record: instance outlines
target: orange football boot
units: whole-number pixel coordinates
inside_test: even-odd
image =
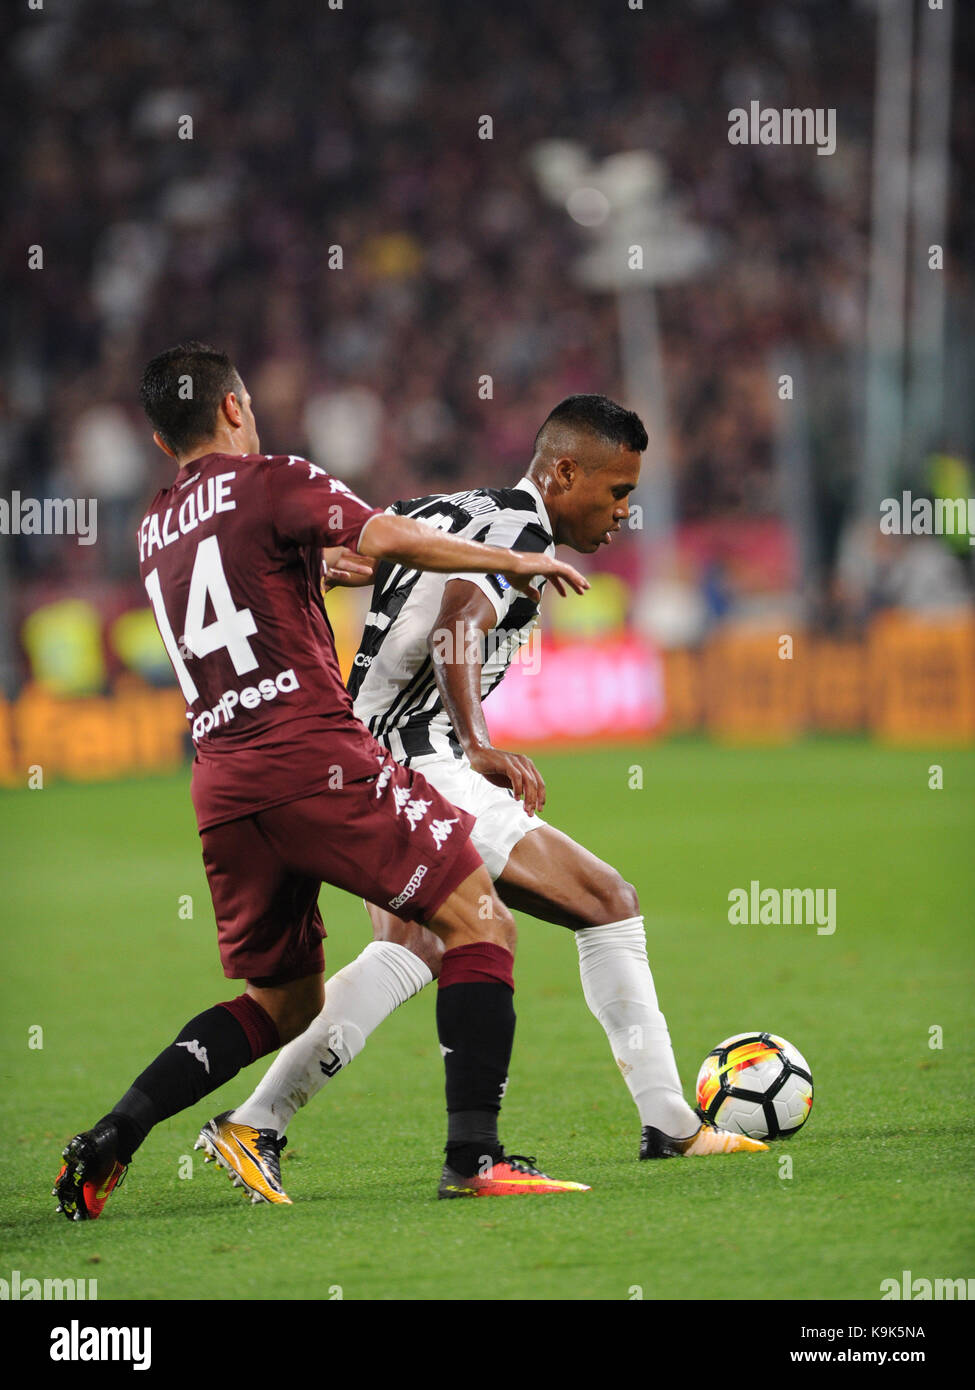
[[[516,1155],[503,1155],[482,1174],[464,1178],[445,1163],[437,1196],[442,1199],[466,1197],[542,1195],[591,1190],[588,1186],[575,1182],[552,1179],[539,1170],[534,1158]]]

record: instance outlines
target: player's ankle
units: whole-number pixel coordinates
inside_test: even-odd
[[[448,1131],[445,1151],[448,1165],[457,1173],[465,1177],[484,1172],[485,1168],[502,1156],[503,1149],[498,1136],[498,1112],[494,1110],[469,1109],[465,1110],[453,1110],[448,1113]]]
[[[481,1174],[503,1157],[504,1150],[500,1143],[487,1145],[472,1143],[453,1144],[446,1144],[446,1161],[449,1167],[460,1176],[466,1178]]]

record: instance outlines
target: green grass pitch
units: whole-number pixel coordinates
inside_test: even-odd
[[[552,1174],[591,1182],[592,1193],[533,1201],[436,1202],[443,1133],[443,1081],[430,988],[387,1021],[360,1057],[293,1122],[283,1172],[293,1208],[252,1207],[191,1150],[200,1123],[244,1097],[263,1064],[154,1131],[100,1221],[79,1226],[54,1215],[50,1189],[65,1139],[100,1116],[189,1017],[237,990],[221,976],[186,776],[92,787],[64,785],[0,796],[3,918],[0,1277],[97,1278],[99,1299],[382,1299],[879,1298],[883,1278],[975,1275],[971,1157],[975,751],[889,751],[862,743],[817,741],[782,750],[739,750],[679,741],[654,746],[539,756],[550,794],[545,816],[619,867],[638,888],[647,919],[651,963],[689,1097],[702,1056],[724,1036],[753,1027],[783,1034],[803,1050],[814,1071],[816,1099],[807,1129],[763,1156],[638,1163],[638,1117],[599,1026],[584,1006],[570,933],[522,917],[516,970],[518,1026],[502,1134],[510,1149],[536,1155]],[[727,894],[755,878],[764,886],[836,888],[837,929],[830,937],[809,926],[730,926]],[[361,904],[329,889],[323,897],[330,971],[350,960],[370,938]],[[944,766],[944,790],[928,788],[930,763]],[[633,766],[643,766],[643,789],[629,787]]]

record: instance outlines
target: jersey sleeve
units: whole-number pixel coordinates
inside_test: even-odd
[[[365,522],[374,516],[382,514],[382,510],[371,507],[350,490],[343,482],[308,460],[295,456],[278,456],[267,459],[264,469],[265,488],[272,522],[278,534],[300,546],[332,547],[341,545],[355,547]]]
[[[526,523],[523,515],[502,515],[472,534],[469,538],[482,543],[519,551],[554,554],[554,541],[537,523]],[[494,607],[497,621],[502,621],[514,601],[521,596],[520,591],[513,588],[505,577],[500,573],[482,574],[459,571],[446,575],[446,580],[461,579],[473,584],[489,598]]]

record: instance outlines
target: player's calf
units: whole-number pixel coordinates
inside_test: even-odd
[[[190,1106],[231,1079],[244,1066],[280,1046],[274,1021],[254,998],[245,994],[207,1010],[193,1019],[136,1080],[112,1110],[90,1130],[74,1136],[64,1151],[65,1164],[55,1182],[55,1193],[59,1198],[58,1211],[75,1220],[93,1219],[99,1215],[110,1192],[118,1185],[137,1148],[156,1124]]]
[[[437,1028],[445,1066],[448,1121],[445,1179],[447,1186],[467,1196],[470,1179],[496,1169],[521,1184],[501,1183],[492,1195],[516,1195],[530,1175],[506,1172],[510,1165],[498,1136],[498,1117],[506,1087],[515,1026],[513,999],[513,955],[503,943],[510,938],[510,914],[495,897],[487,870],[481,865],[442,906],[431,920],[430,927],[444,938],[445,947],[438,984]],[[530,1180],[552,1182],[536,1171]],[[483,903],[492,903],[491,915],[485,917]],[[441,1190],[440,1196],[454,1196],[458,1192]]]

